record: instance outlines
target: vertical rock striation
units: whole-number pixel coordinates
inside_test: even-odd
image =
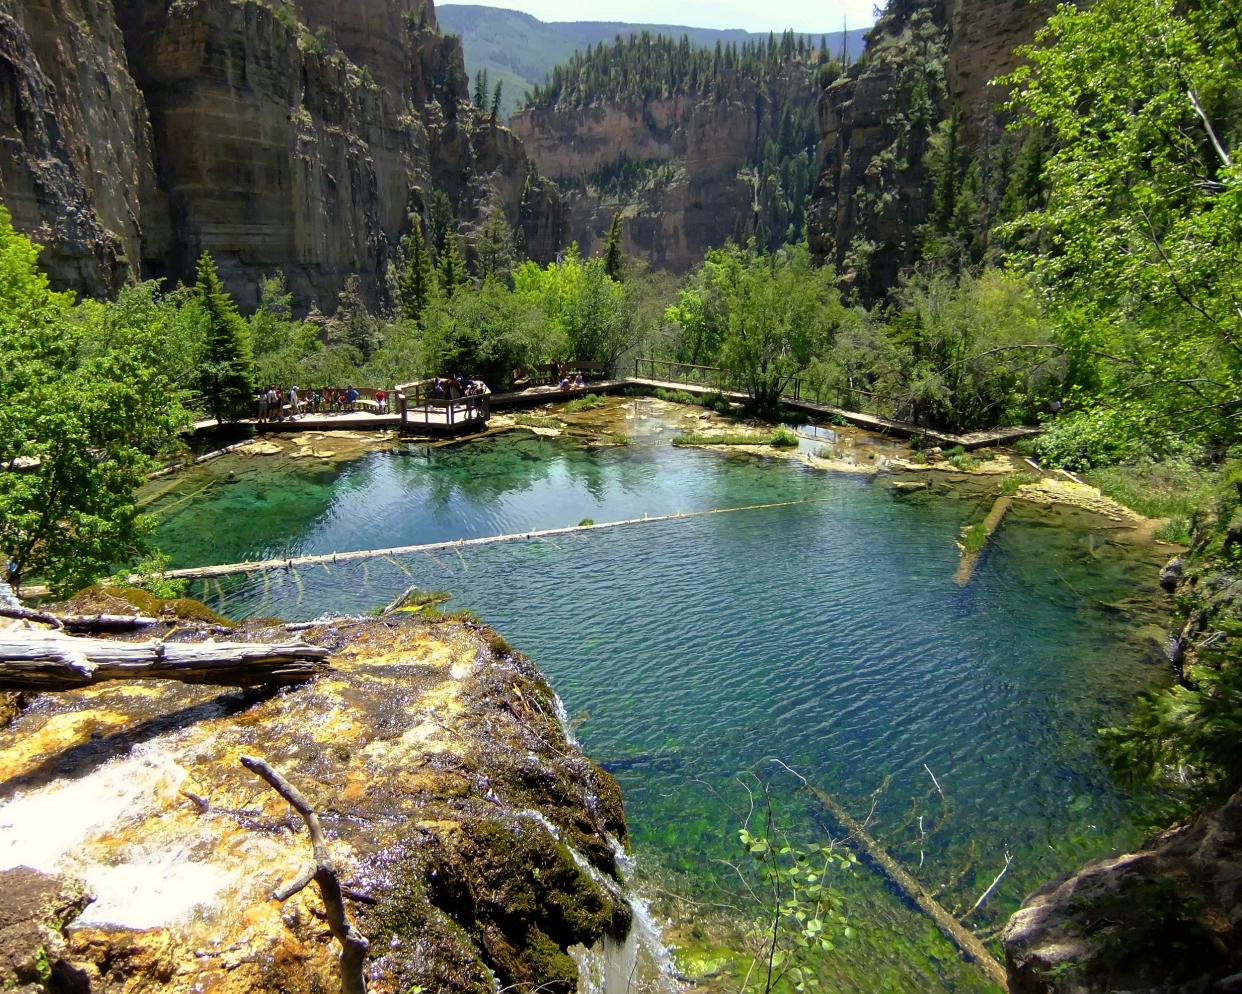
[[[959,111],[968,154],[976,154],[1000,137],[1002,120],[997,105],[1004,93],[990,82],[1017,66],[1016,47],[1031,42],[1056,5],[1050,0],[893,0],[868,37],[865,57],[826,91],[821,102],[822,139],[819,151],[819,174],[808,225],[811,244],[818,257],[837,266],[846,284],[857,288],[864,300],[878,299],[895,284],[901,271],[916,260],[915,230],[927,220],[931,205],[931,184],[923,159],[934,124]]]
[[[399,241],[436,187],[447,189],[466,232],[497,205],[525,234],[533,257],[550,258],[561,239],[560,205],[550,184],[536,174],[515,137],[468,107],[461,45],[438,34],[431,0],[263,0],[217,3],[206,0],[0,0],[0,85],[6,97],[0,110],[0,193],[19,227],[46,245],[44,260],[57,284],[98,296],[114,291],[126,277],[188,279],[198,253],[212,251],[231,290],[250,305],[261,277],[281,268],[299,302],[332,309],[347,276],[357,272],[372,303],[384,299]]]

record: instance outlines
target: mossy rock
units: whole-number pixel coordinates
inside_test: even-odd
[[[84,589],[73,596],[63,607],[78,613],[129,613],[125,608],[136,609],[138,613],[150,617],[202,622],[213,625],[234,627],[232,623],[200,601],[188,598],[163,599],[139,588],[98,584]]]

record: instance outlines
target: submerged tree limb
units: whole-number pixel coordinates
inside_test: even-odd
[[[317,814],[302,794],[262,759],[242,755],[241,763],[264,780],[301,815],[307,826],[311,838],[315,862],[290,883],[276,891],[277,898],[283,900],[295,894],[313,880],[317,883],[326,909],[329,929],[342,946],[339,961],[343,994],[366,994],[365,960],[369,945],[368,940],[355,928],[346,911],[340,882]]]
[[[58,631],[11,630],[0,632],[0,690],[58,691],[76,689],[111,680],[144,679],[167,679],[186,683],[244,687],[271,684],[297,684],[328,671],[328,650],[299,641],[279,644],[216,642],[187,643],[158,641],[130,642],[69,636]]]
[[[889,879],[913,904],[930,917],[940,930],[959,950],[966,958],[976,964],[990,981],[1007,991],[1008,981],[1005,969],[991,954],[977,937],[964,927],[928,893],[926,889],[896,862],[836,800],[781,761],[775,761],[800,780],[832,818],[839,823],[869,862]]]

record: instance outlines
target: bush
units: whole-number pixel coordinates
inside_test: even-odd
[[[796,448],[799,444],[799,439],[796,433],[787,426],[781,425],[774,430],[769,441],[770,445],[777,448]]]
[[[593,410],[601,408],[605,406],[606,402],[605,398],[591,392],[583,397],[574,399],[565,404],[564,409],[566,413],[574,413],[582,411]]]

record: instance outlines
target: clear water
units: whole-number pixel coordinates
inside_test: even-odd
[[[951,487],[899,498],[884,479],[816,472],[787,461],[671,449],[672,426],[646,419],[628,448],[590,449],[570,440],[508,435],[450,449],[376,453],[328,470],[261,460],[220,460],[191,474],[152,506],[162,519],[158,540],[180,565],[382,547],[697,509],[807,499],[817,503],[508,544],[211,581],[194,592],[232,616],[277,615],[292,619],[373,609],[412,584],[450,591],[536,661],[573,713],[590,713],[579,733],[586,752],[615,772],[623,787],[635,849],[646,863],[712,901],[729,886],[718,860],[738,857],[735,835],[747,799],[738,777],[754,772],[771,783],[784,822],[802,837],[834,830],[794,780],[769,762],[777,757],[841,800],[919,878],[951,909],[967,910],[1012,853],[1012,870],[971,923],[985,933],[998,927],[1031,889],[1092,857],[1138,841],[1144,804],[1113,782],[1098,755],[1096,728],[1120,720],[1138,690],[1161,678],[1164,670],[1133,634],[1137,623],[1158,618],[1155,550],[1124,542],[1108,521],[1020,507],[1009,515],[966,588],[953,584],[959,529],[986,513],[987,501]],[[826,968],[838,991],[983,990],[978,978],[918,915],[905,908],[869,870],[859,870],[840,885],[859,934]],[[942,801],[924,765],[945,789]]]

